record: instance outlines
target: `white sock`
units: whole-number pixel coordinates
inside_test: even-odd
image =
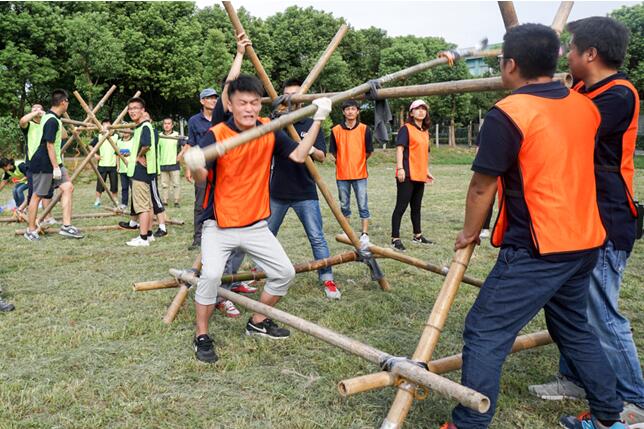
[[[131,220],[129,222],[130,227],[138,227],[139,225],[139,223],[135,221]]]
[[[165,232],[167,232],[166,227],[166,225],[162,223],[163,224],[159,224],[159,229]]]

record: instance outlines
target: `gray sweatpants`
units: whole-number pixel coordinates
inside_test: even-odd
[[[250,256],[260,270],[264,271],[267,275],[264,291],[275,296],[283,296],[287,293],[289,284],[295,276],[295,271],[289,259],[278,240],[268,229],[266,221],[261,221],[247,227],[239,228],[219,228],[215,220],[208,220],[204,222],[201,242],[202,262],[202,268],[195,295],[195,302],[204,305],[211,305],[216,303],[218,290],[227,260],[235,249],[240,249]]]

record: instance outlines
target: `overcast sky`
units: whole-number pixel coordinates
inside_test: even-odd
[[[456,43],[460,48],[475,46],[482,38],[487,37],[491,43],[501,42],[504,31],[503,24],[496,1],[393,1],[381,1],[377,0],[363,1],[350,0],[340,1],[323,0],[313,1],[269,0],[233,0],[233,5],[237,8],[243,6],[255,17],[265,18],[294,5],[304,8],[312,6],[316,9],[332,13],[336,17],[342,17],[354,28],[361,29],[373,26],[386,30],[389,36],[407,35],[424,36],[440,36],[449,42]],[[559,1],[514,1],[515,6],[520,22],[535,22],[550,25],[559,4]],[[604,16],[611,11],[624,5],[633,5],[640,2],[614,1],[579,1],[574,4],[569,20],[573,20],[595,15]],[[213,0],[197,0],[198,8],[220,3]]]

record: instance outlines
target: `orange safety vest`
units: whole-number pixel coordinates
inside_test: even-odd
[[[597,168],[618,172],[621,176],[628,199],[630,211],[633,217],[637,217],[637,211],[634,200],[634,192],[633,188],[634,174],[634,156],[637,138],[638,122],[640,107],[640,102],[638,92],[632,84],[628,80],[622,79],[616,79],[611,81],[591,92],[581,94],[592,100],[612,87],[619,85],[627,87],[634,95],[635,99],[633,117],[627,129],[622,136],[622,158],[619,166],[596,165]],[[584,85],[583,81],[576,84],[573,89],[578,92]]]
[[[492,235],[492,245],[501,246],[508,222],[504,197],[524,198],[528,210],[532,240],[535,248],[540,255],[547,255],[588,250],[602,246],[606,238],[606,232],[601,220],[596,197],[594,166],[594,154],[595,138],[600,122],[599,112],[592,102],[572,90],[564,99],[550,99],[527,94],[513,94],[497,102],[496,107],[512,120],[522,135],[521,147],[518,156],[518,165],[523,186],[521,190],[506,190],[503,180],[499,178],[499,216]]]
[[[337,150],[336,155],[336,180],[354,180],[368,178],[367,167],[366,146],[365,137],[366,139],[367,126],[360,122],[356,127],[350,130],[346,129],[339,124],[332,128]]]
[[[422,182],[426,182],[429,159],[429,153],[430,149],[429,144],[429,132],[426,130],[420,130],[414,124],[407,123],[403,126],[407,128],[409,138],[408,147],[409,178],[413,181]]]
[[[270,208],[269,185],[271,160],[275,143],[275,133],[268,133],[250,142],[233,149],[217,159],[214,189],[214,215],[220,228],[237,228],[251,225],[270,216]],[[222,122],[209,129],[215,136],[216,144],[239,134],[230,128],[226,123]],[[203,203],[203,208],[207,207],[212,188],[213,171],[209,170],[209,178]],[[267,118],[258,118],[262,124],[271,121]]]

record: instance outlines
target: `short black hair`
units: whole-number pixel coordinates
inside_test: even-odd
[[[3,168],[9,165],[13,165],[14,164],[14,160],[13,159],[5,158],[1,158],[0,161],[0,168]]]
[[[356,100],[352,99],[349,99],[342,102],[341,107],[342,111],[343,110],[348,107],[356,107],[359,111],[360,109],[359,103]]]
[[[591,48],[595,48],[602,62],[609,67],[619,68],[623,63],[626,53],[630,35],[628,29],[621,23],[613,18],[605,17],[590,17],[571,22],[567,25],[567,29],[573,36],[572,43],[581,54]]]
[[[170,121],[174,122],[174,120],[171,116],[167,115],[165,115],[162,120],[163,121],[165,121],[167,119],[172,120]]]
[[[60,105],[64,101],[69,99],[68,94],[64,89],[55,89],[52,93],[51,100],[51,104],[52,106],[56,106]]]
[[[111,120],[108,118],[104,118],[101,122],[101,124],[110,123],[111,123]]]
[[[227,90],[227,95],[230,100],[235,92],[245,92],[254,93],[261,97],[262,97],[264,93],[264,89],[262,84],[260,80],[255,76],[246,74],[241,74],[240,76],[233,80],[229,82]]]
[[[287,79],[283,84],[282,89],[283,91],[286,87],[295,86],[301,86],[303,82],[302,81],[301,79],[297,78],[289,78],[291,79]]]
[[[560,42],[556,32],[550,27],[540,24],[524,24],[513,27],[507,31],[504,37],[503,50],[503,59],[513,59],[519,68],[520,74],[523,78],[530,79],[546,76],[552,77],[555,73],[559,56]]]
[[[140,97],[131,97],[127,102],[128,105],[135,102],[141,104],[141,106],[144,108],[142,109],[146,109],[146,104],[144,100]]]

